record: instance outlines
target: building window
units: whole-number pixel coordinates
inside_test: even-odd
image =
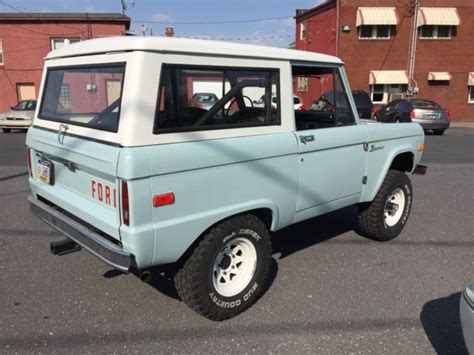
[[[404,93],[407,89],[407,85],[403,84],[377,84],[375,85],[371,85],[371,96],[373,103],[381,104],[385,104],[394,100],[401,99],[403,98]]]
[[[297,91],[300,92],[307,92],[308,88],[308,78],[306,77],[298,76],[297,79]]]
[[[51,41],[51,46],[52,50],[58,49],[70,44],[79,42],[80,40],[80,38],[52,38]]]
[[[305,22],[301,22],[300,25],[300,40],[303,40],[306,36],[306,29]]]
[[[423,39],[450,39],[452,36],[452,30],[453,26],[435,25],[425,25],[420,27],[420,38]]]
[[[385,25],[363,25],[359,27],[359,39],[390,39],[391,35],[395,32],[395,26]]]
[[[59,106],[61,110],[69,110],[71,107],[71,101],[70,84],[63,83],[60,90],[59,97],[58,106]]]
[[[468,103],[474,103],[474,86],[469,86],[468,89],[469,90]]]
[[[4,63],[3,50],[2,43],[2,39],[0,39],[0,65],[3,65]]]

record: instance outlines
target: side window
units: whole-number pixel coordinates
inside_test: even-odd
[[[231,68],[189,67],[170,65],[165,65],[162,71],[154,130],[154,134],[189,131],[234,128],[280,124],[279,105],[278,71],[271,69],[245,69]]]
[[[297,130],[302,130],[335,127],[351,125],[355,124],[355,119],[338,68],[299,67],[294,65],[292,68],[294,78],[306,77],[307,85],[307,90],[303,99],[304,108],[295,110],[295,118]],[[298,81],[294,80],[295,84]]]

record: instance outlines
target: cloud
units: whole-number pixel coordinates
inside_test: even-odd
[[[171,23],[175,22],[175,19],[169,15],[168,14],[158,13],[153,15],[152,16],[152,20],[157,22],[164,23]]]

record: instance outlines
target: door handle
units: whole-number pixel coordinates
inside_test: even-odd
[[[304,144],[306,144],[306,143],[314,141],[315,139],[314,135],[300,135],[299,138],[300,142]]]

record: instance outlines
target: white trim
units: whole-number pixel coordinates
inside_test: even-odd
[[[306,28],[305,21],[301,21],[300,24],[300,40],[303,40],[306,36]]]
[[[468,103],[470,104],[474,104],[474,86],[468,86]],[[471,98],[472,96],[472,100]]]

